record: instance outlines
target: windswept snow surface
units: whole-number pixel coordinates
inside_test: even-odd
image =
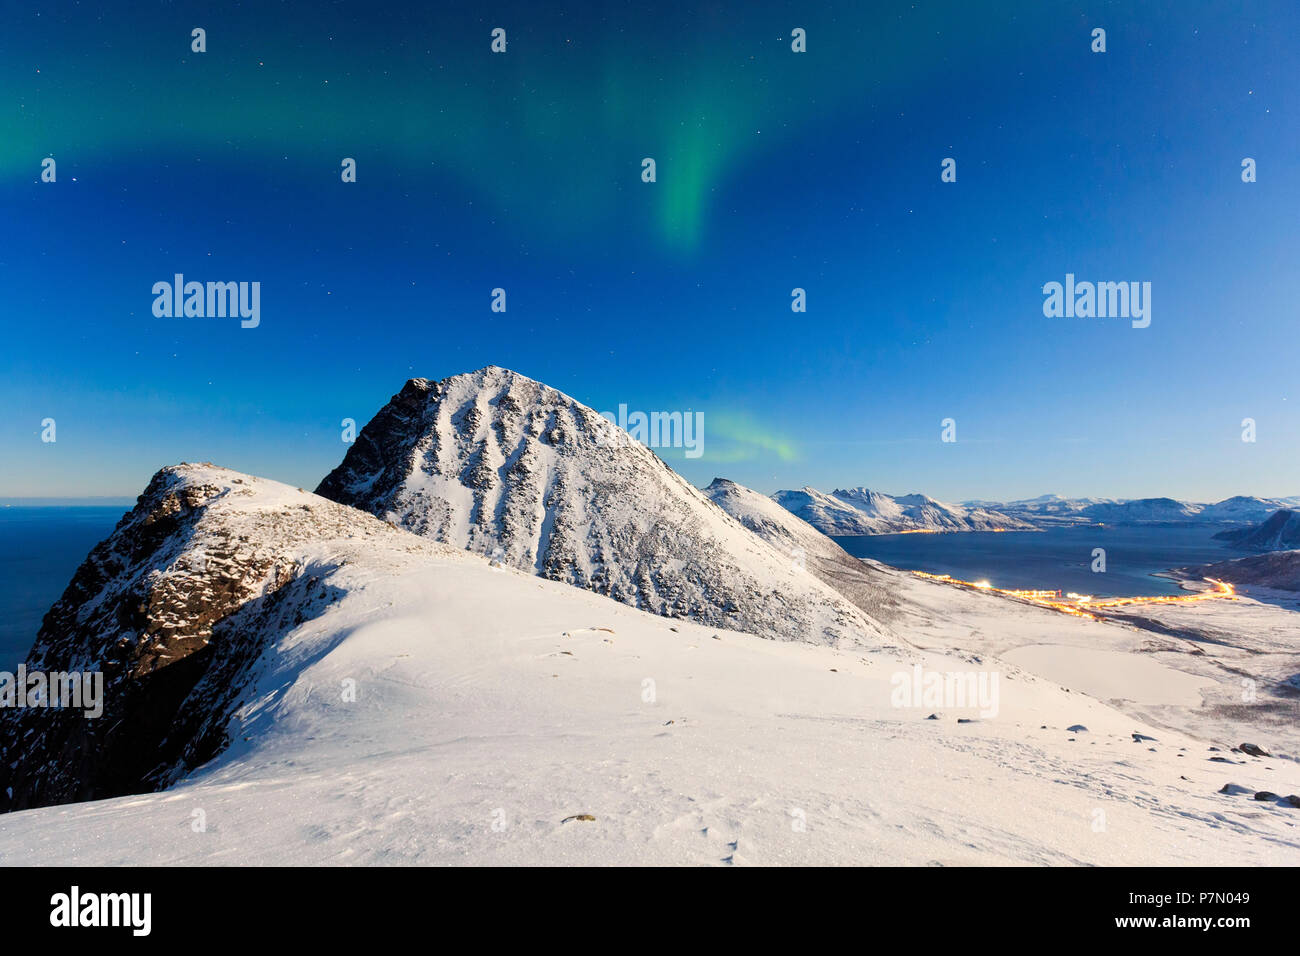
[[[894,569],[882,569],[892,577],[902,613],[895,625],[911,644],[928,650],[993,657],[1020,665],[1097,698],[1150,725],[1189,732],[1235,761],[1246,758],[1225,752],[1243,742],[1257,743],[1293,762],[1300,757],[1300,615],[1271,601],[1247,597],[1182,604],[1142,603],[1094,611],[1104,619],[1093,622],[1004,597],[925,580]],[[1208,588],[1204,581],[1185,583],[1191,592]]]
[[[0,815],[1,864],[919,864],[1300,864],[1300,809],[1219,790],[1227,783],[1285,795],[1300,792],[1300,766],[1292,759],[1223,754],[1231,763],[1212,762],[1207,743],[1140,720],[973,649],[952,653],[779,642],[652,615],[609,598],[395,533],[358,534],[337,521],[319,537],[285,541],[275,554],[311,571],[332,601],[302,605],[304,620],[287,630],[270,626],[230,723],[231,747],[163,792]],[[216,497],[202,520],[219,523],[227,506],[267,523],[277,513],[336,515],[320,498],[258,479],[244,479],[243,494]],[[914,674],[998,674],[996,709],[900,700]],[[923,607],[912,612],[925,639],[978,646],[983,635]],[[1048,613],[986,601],[981,622],[1030,634]],[[212,469],[199,476],[206,484],[231,480],[232,473]],[[1112,625],[1067,621],[1081,636]],[[950,590],[933,587],[912,596],[922,603]]]

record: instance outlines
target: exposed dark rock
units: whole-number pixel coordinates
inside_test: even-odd
[[[1253,794],[1256,792],[1251,788],[1244,787],[1230,782],[1224,785],[1218,792],[1222,794],[1237,795],[1242,795]]]
[[[83,708],[6,708],[0,715],[0,810],[12,810],[158,790],[211,759],[227,745],[230,720],[269,640],[292,629],[333,601],[337,595],[295,558],[291,544],[335,532],[347,537],[380,533],[405,538],[366,515],[303,494],[299,506],[280,506],[280,495],[258,500],[254,480],[215,467],[181,465],[160,470],[111,535],[92,550],[45,618],[25,662],[28,672],[103,673],[103,714],[88,720]],[[261,500],[274,504],[247,508],[241,502]],[[293,490],[268,483],[293,497]]]
[[[1243,550],[1262,552],[1290,550],[1300,548],[1300,511],[1288,509],[1279,509],[1261,523],[1244,529],[1234,529],[1218,533],[1213,537],[1230,543],[1233,547]]]

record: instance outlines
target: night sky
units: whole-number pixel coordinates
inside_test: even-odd
[[[367,421],[409,376],[439,378],[492,364],[510,367],[595,407],[705,412],[704,456],[659,453],[693,483],[724,475],[761,490],[858,485],[956,500],[1060,494],[1216,500],[1233,494],[1300,495],[1300,53],[1300,10],[1294,2],[1028,3],[980,3],[466,4],[20,4],[0,6],[0,317],[0,496],[137,494],[159,466],[202,459],[311,489],[344,455],[340,420]],[[260,281],[262,323],[253,330],[230,318],[155,318],[151,287],[177,273],[198,281]],[[1153,321],[1044,317],[1042,286],[1072,273],[1092,281],[1150,281]],[[357,159],[357,183],[340,181],[342,158]],[[807,313],[791,313],[793,288],[807,289]],[[957,159],[957,182],[940,182],[943,158]],[[1258,182],[1242,183],[1242,158],[1257,160]],[[506,29],[506,53],[490,51],[492,28]],[[940,442],[942,419],[956,419],[956,443]],[[191,52],[192,28],[206,29],[207,52]],[[57,421],[57,443],[41,442],[42,419]],[[657,182],[641,182],[643,157],[656,159]],[[45,157],[57,160],[57,183],[40,181]],[[791,51],[793,28],[806,29],[807,53]],[[507,290],[507,312],[489,309],[496,287]],[[1257,442],[1240,440],[1246,417],[1257,421]],[[1096,27],[1106,29],[1106,53],[1091,52]]]

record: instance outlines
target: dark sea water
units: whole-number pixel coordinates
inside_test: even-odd
[[[49,507],[0,506],[0,670],[12,672],[31,647],[44,614],[61,595],[78,567],[93,547],[110,534],[117,522],[130,508],[121,506]]]
[[[1208,563],[1242,556],[1211,539],[1223,526],[1179,527],[1109,527],[1057,528],[1039,532],[920,534],[838,537],[834,539],[854,556],[872,558],[896,567],[948,575],[968,581],[987,580],[995,587],[1011,589],[1057,589],[1101,596],[1140,596],[1179,593],[1177,582],[1151,575],[1174,567]],[[1106,573],[1092,572],[1093,548],[1103,548],[1106,553]]]

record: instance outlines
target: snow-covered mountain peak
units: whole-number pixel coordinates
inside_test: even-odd
[[[771,637],[834,643],[874,638],[884,632],[880,625],[725,513],[610,420],[565,394],[510,370],[491,367],[439,381],[413,379],[366,425],[343,461],[317,488],[321,495],[375,514],[419,535],[493,557],[504,564],[604,594],[637,608]]]

